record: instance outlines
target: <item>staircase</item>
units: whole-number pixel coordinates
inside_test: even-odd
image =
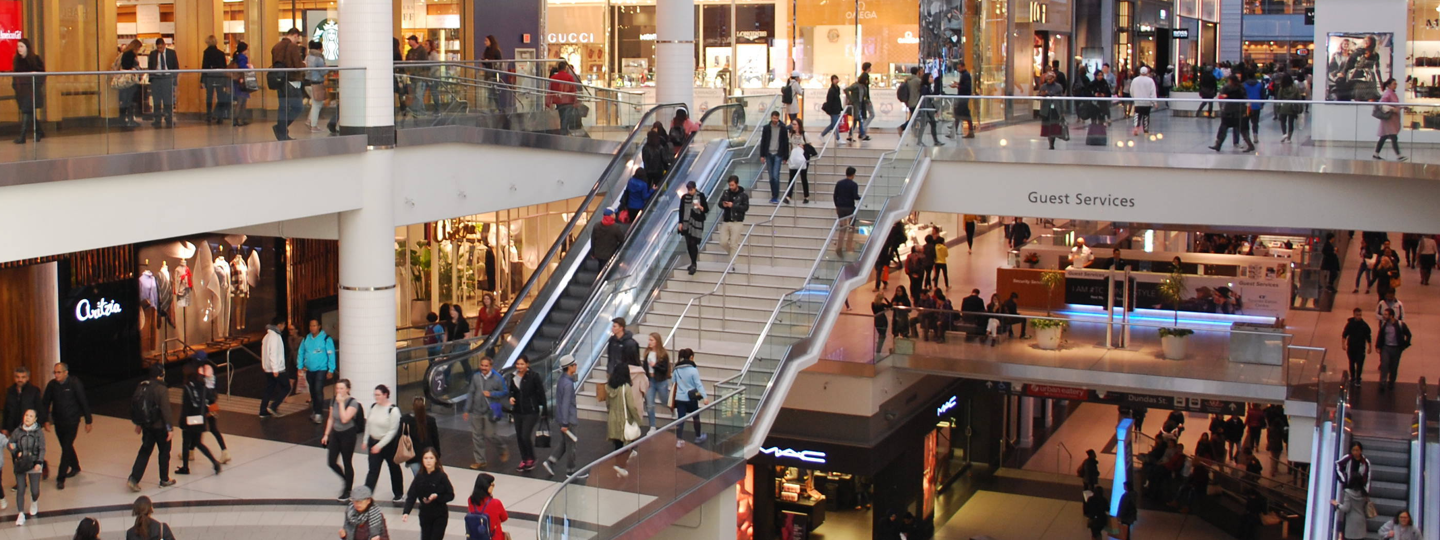
[[[688,256],[683,255],[648,311],[630,328],[643,351],[652,332],[666,337],[675,329],[674,337],[665,345],[673,361],[678,360],[677,350],[691,347],[696,353],[696,362],[708,393],[719,394],[709,388],[740,373],[780,299],[804,285],[837,217],[832,200],[834,187],[843,177],[847,166],[857,168],[855,180],[863,189],[884,150],[832,148],[810,165],[810,204],[802,204],[802,189],[797,178],[792,204],[779,208],[769,203],[769,176],[763,173],[753,187],[746,188],[751,198],[745,229],[756,224],[730,271],[717,290],[729,256],[720,244],[718,230],[702,248],[696,274],[687,274]],[[606,406],[595,398],[595,387],[606,380],[602,360],[592,372],[578,399],[581,418],[604,420]],[[657,426],[672,417],[662,408],[657,411]],[[814,319],[787,321],[808,328]],[[718,199],[709,200],[714,214],[719,214]],[[692,299],[710,292],[690,307],[688,315],[685,310]],[[768,378],[770,374],[752,367],[752,372]],[[673,328],[683,313],[685,321],[678,329]],[[782,190],[789,171],[782,169]],[[747,398],[758,401],[758,394]]]
[[[1362,444],[1364,449],[1364,454],[1371,464],[1371,500],[1377,509],[1377,516],[1368,520],[1368,538],[1379,539],[1378,530],[1401,510],[1408,508],[1410,475],[1410,442],[1405,440],[1374,438],[1356,436],[1353,440]]]

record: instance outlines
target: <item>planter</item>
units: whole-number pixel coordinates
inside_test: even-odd
[[[1188,336],[1163,336],[1161,339],[1162,351],[1164,358],[1171,360],[1181,360],[1185,358]]]
[[[1172,110],[1172,116],[1187,117],[1193,117],[1201,99],[1199,92],[1182,92],[1172,91],[1169,97],[1173,99],[1182,100],[1191,100],[1180,102],[1171,102],[1167,104]]]
[[[1038,347],[1043,350],[1058,350],[1063,333],[1063,327],[1048,327],[1044,328],[1038,328],[1034,329]]]
[[[412,300],[410,304],[409,318],[410,324],[418,326],[427,324],[426,317],[431,311],[431,302],[428,300]]]

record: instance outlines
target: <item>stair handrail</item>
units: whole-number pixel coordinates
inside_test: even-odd
[[[1416,398],[1415,421],[1411,442],[1409,492],[1409,509],[1413,526],[1420,530],[1427,530],[1421,525],[1431,518],[1425,513],[1426,469],[1427,460],[1425,456],[1427,437],[1426,399],[1427,389],[1426,377],[1420,376],[1418,383],[1418,390]]]
[[[623,105],[637,108],[642,107],[642,103],[628,101],[581,92],[568,92],[542,88],[521,86],[497,81],[451,76],[445,79],[438,78],[422,75],[405,75],[411,79],[442,84],[452,84],[483,88],[495,88],[513,92],[520,92],[553,96],[567,96],[598,101],[612,102]],[[637,93],[621,92],[620,94],[641,97]],[[599,88],[603,90],[612,91],[609,89]]]
[[[793,190],[795,182],[799,179],[799,175],[792,175],[782,193],[784,198],[777,204],[769,217],[763,221],[751,223],[745,234],[737,245],[734,252],[730,257],[712,289],[708,291],[694,296],[688,301],[667,335],[665,341],[667,345],[673,343],[674,338],[692,307],[705,298],[718,294],[728,275],[732,273],[739,255],[748,246],[748,242],[757,226],[773,223],[781,209],[786,206],[783,202]],[[829,148],[831,139],[827,138],[816,158],[817,162]],[[792,204],[792,218],[798,215],[796,206]],[[772,264],[775,250],[772,233]],[[758,150],[758,146],[752,148],[752,152],[749,158],[753,158],[754,152]],[[764,129],[769,123],[759,125],[759,129]],[[758,184],[758,174],[755,182]],[[822,244],[822,254],[825,249]]]

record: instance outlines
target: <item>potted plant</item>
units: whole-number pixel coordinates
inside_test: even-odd
[[[431,292],[430,288],[433,257],[430,243],[424,240],[415,242],[415,247],[408,250],[409,268],[411,280],[412,296],[410,311],[410,319],[412,323],[421,324],[425,322],[426,316],[431,310]]]
[[[1194,116],[1202,98],[1199,93],[1198,76],[1188,81],[1181,82],[1172,87],[1169,98],[1188,101],[1178,101],[1167,104],[1172,110],[1172,116]]]
[[[1023,262],[1030,268],[1035,268],[1041,260],[1037,252],[1030,252],[1023,258]]]
[[[1064,329],[1069,325],[1065,321],[1050,319],[1035,319],[1030,322],[1035,331],[1038,346],[1043,350],[1058,350]],[[1052,300],[1054,290],[1065,282],[1065,274],[1059,271],[1044,271],[1041,275],[1041,282],[1047,290],[1046,299],[1047,311],[1045,316],[1049,317],[1052,313]]]
[[[1160,328],[1158,332],[1161,339],[1163,357],[1173,360],[1181,360],[1186,356],[1187,339],[1189,335],[1193,334],[1193,330],[1178,327],[1178,310],[1187,290],[1186,283],[1186,278],[1177,270],[1173,272],[1160,283],[1158,290],[1161,297],[1172,306],[1174,314],[1174,327]]]

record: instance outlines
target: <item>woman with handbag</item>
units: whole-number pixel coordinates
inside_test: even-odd
[[[381,466],[388,467],[394,503],[403,502],[402,476],[400,464],[396,463],[395,456],[398,449],[401,415],[398,408],[390,400],[391,393],[388,387],[384,384],[376,386],[374,393],[375,402],[371,405],[365,417],[368,454],[368,468],[365,486],[373,491],[378,482]]]
[[[427,413],[425,397],[418,396],[413,399],[411,412],[403,416],[401,420],[401,439],[410,439],[413,456],[405,462],[406,466],[418,480],[422,467],[422,453],[416,453],[413,449],[423,450],[428,448],[433,449],[438,453],[440,449],[440,435],[436,419]]]
[[[1398,142],[1398,137],[1401,127],[1401,117],[1400,110],[1397,106],[1376,105],[1372,114],[1380,121],[1378,129],[1379,140],[1377,142],[1373,158],[1379,160],[1385,159],[1380,154],[1387,139],[1390,141],[1399,161],[1403,162],[1409,159],[1402,154]],[[1398,84],[1393,77],[1386,80],[1383,86],[1384,91],[1379,99],[1379,103],[1398,103],[1399,101],[1396,91]]]
[[[224,104],[229,101],[227,93],[231,77],[221,73],[207,73],[201,75],[201,80],[205,93],[206,112],[205,117],[207,124],[219,124],[223,122],[224,110]],[[201,70],[216,70],[225,69],[227,65],[225,52],[218,48],[218,41],[215,35],[208,35],[205,40],[207,46],[202,53]]]
[[[531,370],[528,358],[522,354],[515,362],[515,370],[509,381],[510,396],[509,401],[515,421],[517,437],[521,460],[516,471],[523,472],[533,470],[536,464],[534,441],[534,432],[546,403],[544,384],[539,375]]]
[[[674,389],[673,400],[677,418],[682,418],[699,409],[702,404],[709,402],[695,362],[693,350],[686,348],[678,352],[679,359],[674,370]],[[702,432],[702,425],[698,414],[692,418],[695,434],[694,443],[703,444],[707,439],[707,435]],[[677,448],[684,447],[683,431],[684,427],[683,423],[676,427]]]
[[[119,120],[122,127],[136,127],[140,125],[136,120],[137,106],[135,97],[139,87],[140,74],[121,74],[112,76],[111,83],[112,88],[118,90]],[[123,49],[112,67],[118,71],[134,71],[138,69],[137,55],[143,44],[139,39],[132,39]]]
[[[205,379],[194,364],[185,366],[185,381],[182,387],[182,412],[181,416],[183,449],[182,456],[182,466],[174,472],[183,476],[190,474],[189,463],[195,448],[211,461],[215,474],[221,473],[221,464],[200,439],[207,429],[205,417],[209,414],[209,406],[214,400],[212,392],[205,386]]]
[[[632,379],[629,364],[617,361],[608,373],[606,385],[607,425],[607,437],[613,444],[616,450],[622,448],[626,443],[639,437],[639,423],[641,416],[638,410],[630,385]],[[629,476],[625,466],[629,456],[621,455],[614,469],[621,478]]]
[[[251,71],[244,73],[232,73],[233,83],[231,119],[232,125],[236,127],[245,126],[250,124],[247,113],[247,103],[252,92],[259,90],[258,80]],[[228,68],[233,69],[252,69],[247,53],[249,48],[246,42],[241,41],[237,45]]]
[[[448,502],[454,499],[454,488],[439,461],[439,451],[433,447],[426,447],[418,457],[422,465],[416,473],[406,497],[402,518],[402,522],[408,522],[410,513],[418,501],[420,508],[420,540],[443,540],[448,522]]]

